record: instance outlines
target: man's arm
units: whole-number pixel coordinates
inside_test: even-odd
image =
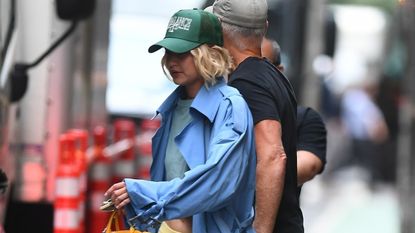
[[[308,107],[298,106],[297,111],[297,185],[300,186],[306,182],[314,178],[315,176],[323,171],[326,160],[326,155],[327,133],[324,123],[319,113],[313,109]]]
[[[300,186],[302,185],[306,182],[312,179],[321,171],[323,167],[323,163],[320,158],[319,158],[314,154],[311,152],[304,150],[300,150],[298,151],[297,152],[297,185]]]
[[[256,216],[254,222],[254,227],[257,233],[269,233],[273,231],[283,191],[286,166],[286,156],[281,139],[282,132],[280,123],[275,120],[262,120],[255,125],[255,140],[257,153],[256,190]]]

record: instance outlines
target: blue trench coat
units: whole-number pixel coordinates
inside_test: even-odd
[[[168,97],[158,110],[162,117],[162,124],[152,140],[153,160],[151,171],[151,181],[132,179],[125,179],[126,187],[132,203],[126,207],[127,219],[138,229],[145,229],[155,233],[161,221],[193,216],[193,233],[219,233],[254,232],[252,225],[254,214],[253,207],[254,203],[256,159],[253,130],[253,120],[247,105],[237,90],[228,86],[222,78],[214,86],[207,88],[203,85],[192,103],[190,110],[192,120],[175,139],[176,143],[190,169],[185,174],[183,178],[177,178],[170,181],[165,181],[165,169],[164,162],[168,138],[174,107],[183,89],[179,87]]]

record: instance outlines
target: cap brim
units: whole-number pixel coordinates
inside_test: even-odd
[[[148,52],[152,53],[158,50],[163,47],[164,48],[175,53],[184,53],[189,51],[199,46],[200,44],[199,42],[195,42],[187,41],[182,39],[174,38],[164,38],[164,39],[149,47]]]

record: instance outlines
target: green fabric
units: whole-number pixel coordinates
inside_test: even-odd
[[[223,39],[221,25],[217,17],[211,13],[198,9],[193,9],[191,10],[181,10],[174,14],[169,21],[167,30],[164,39],[151,46],[148,50],[151,53],[156,51],[163,47],[175,53],[185,53],[203,44],[216,45],[223,46]]]

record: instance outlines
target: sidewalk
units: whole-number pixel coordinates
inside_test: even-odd
[[[364,181],[364,175],[357,168],[350,168],[342,174],[336,175],[330,182],[326,182],[319,176],[305,185],[301,195],[301,205],[304,217],[304,227],[306,233],[368,233],[372,232],[381,233],[400,233],[400,228],[398,196],[395,188],[389,185],[381,185],[371,190]]]

